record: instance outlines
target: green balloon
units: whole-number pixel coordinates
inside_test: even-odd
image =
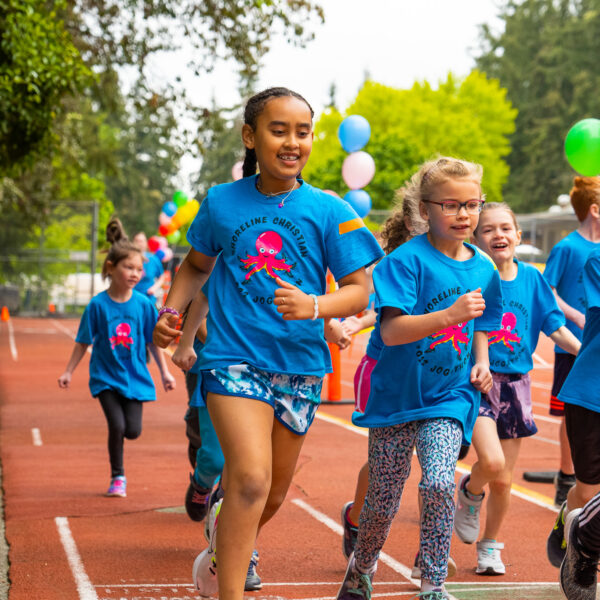
[[[172,199],[176,206],[180,207],[186,204],[188,199],[186,194],[182,191],[178,190],[174,192],[173,197]]]
[[[171,244],[177,244],[181,238],[181,234],[179,230],[175,230],[174,232],[166,236],[167,241]]]
[[[588,118],[577,122],[569,131],[565,140],[565,153],[569,163],[575,171],[584,176],[596,176],[600,174],[600,119]]]

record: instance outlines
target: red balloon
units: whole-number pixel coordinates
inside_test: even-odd
[[[170,229],[168,225],[160,225],[158,229],[159,233],[163,236],[165,236],[169,234],[170,233]]]
[[[148,248],[152,253],[156,252],[160,246],[158,241],[156,238],[152,237],[148,240]]]

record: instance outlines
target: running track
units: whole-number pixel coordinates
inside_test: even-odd
[[[10,600],[196,600],[191,580],[192,559],[205,545],[200,524],[189,521],[182,506],[189,473],[183,420],[187,399],[182,375],[176,370],[178,389],[169,394],[159,391],[158,402],[145,406],[143,435],[137,441],[126,443],[125,458],[129,486],[127,499],[103,498],[109,479],[105,421],[97,401],[90,397],[87,385],[87,356],[80,364],[67,391],[58,389],[57,380],[69,357],[78,322],[74,320],[12,318],[0,324],[0,455],[2,462],[6,533],[9,549]],[[288,497],[280,512],[264,529],[258,542],[263,591],[246,594],[248,598],[271,600],[333,600],[347,565],[341,552],[340,507],[353,496],[356,475],[366,456],[367,432],[352,426],[350,405],[323,405],[306,441]],[[544,338],[538,349],[533,390],[538,436],[524,441],[516,473],[511,513],[502,533],[507,574],[502,577],[475,576],[476,549],[453,539],[452,554],[460,570],[447,587],[457,600],[525,598],[554,600],[562,597],[557,586],[557,572],[545,559],[545,539],[557,512],[552,506],[551,485],[526,483],[521,476],[523,471],[556,469],[558,421],[547,414],[552,354],[550,341]],[[409,479],[399,513],[381,559],[375,582],[373,598],[408,599],[419,591],[409,576],[418,541],[417,504],[418,462],[414,459],[414,473]],[[352,375],[366,345],[364,336],[356,338],[352,348],[343,352],[342,397],[352,399]],[[474,458],[470,454],[458,469],[467,470]],[[154,364],[151,372],[159,382]]]

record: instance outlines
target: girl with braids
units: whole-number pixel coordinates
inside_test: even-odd
[[[323,374],[332,370],[324,333],[324,319],[354,315],[368,305],[368,285],[365,268],[383,255],[380,246],[348,203],[310,186],[299,177],[313,147],[312,109],[303,97],[285,88],[270,88],[252,97],[246,105],[241,137],[246,148],[243,179],[211,188],[187,234],[192,247],[178,271],[155,329],[154,341],[163,348],[180,333],[175,329],[177,317],[210,276],[210,284],[204,289],[209,301],[206,342],[201,357],[203,395],[225,457],[224,500],[215,503],[208,515],[209,547],[195,559],[193,579],[201,594],[212,595],[219,591],[220,600],[242,600],[250,557],[259,529],[275,514],[285,498],[305,436],[319,404]],[[339,288],[325,295],[327,268],[335,275]]]
[[[165,392],[175,388],[175,380],[168,370],[163,352],[152,343],[152,332],[156,319],[156,310],[149,299],[133,289],[143,274],[143,257],[139,248],[127,239],[119,219],[113,218],[107,226],[106,237],[111,244],[102,268],[102,275],[111,279],[108,289],[94,296],[86,308],[81,319],[73,351],[64,373],[58,379],[59,387],[68,388],[74,371],[91,343],[92,351],[89,368],[90,374],[89,388],[93,396],[98,398],[105,415],[109,429],[108,446],[111,470],[111,481],[106,496],[125,497],[127,484],[123,464],[124,439],[136,439],[141,434],[143,402],[156,400],[155,388],[146,363],[146,346],[150,351],[158,364]]]

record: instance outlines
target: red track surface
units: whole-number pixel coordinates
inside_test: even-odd
[[[158,402],[146,405],[142,438],[126,444],[125,455],[129,494],[126,499],[102,497],[109,480],[105,419],[97,402],[89,396],[86,357],[75,373],[70,391],[59,390],[56,382],[70,355],[76,320],[13,319],[0,325],[0,442],[5,500],[6,537],[10,546],[10,600],[67,600],[74,599],[177,600],[197,598],[190,581],[193,558],[205,546],[201,525],[190,521],[182,508],[189,472],[183,418],[187,402],[183,376],[178,376],[178,390],[168,395],[160,391]],[[356,476],[366,457],[366,437],[350,425],[351,405],[323,405],[305,443],[287,502],[259,538],[260,559],[259,572],[265,584],[262,591],[246,595],[256,599],[334,599],[345,569],[339,532],[335,530],[342,504],[353,496]],[[525,483],[521,478],[523,470],[554,470],[558,463],[557,422],[546,414],[552,372],[548,366],[535,369],[533,392],[539,435],[524,442],[514,481],[526,497],[513,497],[510,515],[501,536],[506,546],[503,555],[508,574],[499,578],[475,576],[476,550],[454,539],[451,550],[460,570],[449,587],[455,598],[558,598],[557,573],[545,559],[545,540],[556,513],[530,500],[548,504],[554,489],[550,485]],[[401,574],[412,564],[418,541],[417,504],[418,463],[414,460],[414,473],[408,481],[400,511],[384,551],[392,560],[380,561],[373,597],[386,598],[409,598],[419,590]],[[353,348],[342,353],[344,398],[352,398],[352,375],[364,349],[364,339],[357,338]],[[545,338],[537,353],[548,362],[552,360],[552,346]],[[34,428],[39,429],[41,445],[34,445]],[[549,582],[545,585],[525,586],[526,582]],[[462,466],[473,462],[473,451]]]

